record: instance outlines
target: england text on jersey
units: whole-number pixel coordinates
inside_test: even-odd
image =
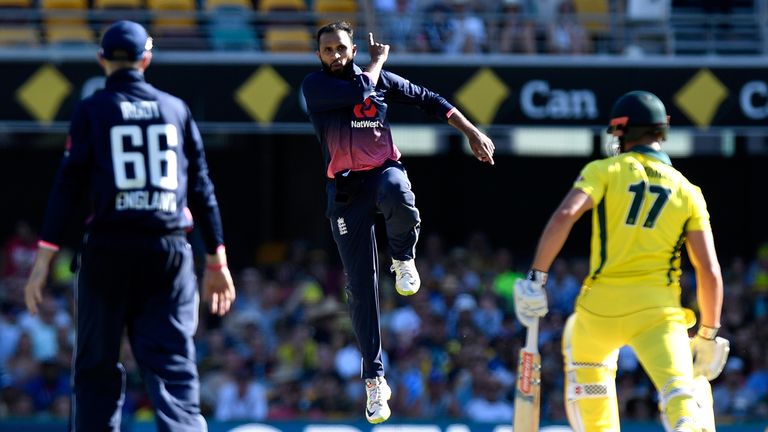
[[[175,192],[161,191],[147,191],[137,190],[135,191],[118,192],[116,196],[115,209],[119,211],[124,210],[141,210],[160,211],[168,213],[175,213],[177,209],[177,198]]]

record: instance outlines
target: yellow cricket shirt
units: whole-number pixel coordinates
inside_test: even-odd
[[[616,156],[591,162],[584,167],[574,185],[592,198],[594,205],[590,265],[590,275],[586,278],[577,303],[593,313],[608,316],[615,316],[653,307],[680,305],[680,257],[686,231],[711,230],[708,214],[702,192],[673,167],[667,154],[644,146]]]

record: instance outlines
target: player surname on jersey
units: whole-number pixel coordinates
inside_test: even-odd
[[[175,192],[163,191],[151,191],[138,190],[134,191],[117,192],[115,206],[116,210],[141,210],[160,211],[168,213],[175,213],[177,209],[177,201]]]
[[[160,117],[159,108],[156,101],[125,101],[120,103],[123,118],[125,121],[132,120],[143,120],[156,119]]]

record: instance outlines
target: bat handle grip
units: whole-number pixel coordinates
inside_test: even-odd
[[[539,323],[539,318],[533,320],[531,324],[527,328],[525,349],[530,352],[538,352],[538,345]]]

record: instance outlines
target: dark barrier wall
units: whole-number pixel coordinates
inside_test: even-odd
[[[637,62],[599,61],[594,58],[548,64],[522,64],[475,62],[442,64],[427,59],[419,64],[403,64],[394,57],[386,66],[416,83],[425,84],[457,103],[461,109],[481,124],[506,125],[605,125],[611,103],[628,90],[645,89],[657,93],[667,105],[675,125],[702,127],[721,126],[763,127],[768,114],[768,84],[764,63],[740,64],[698,61],[653,63],[649,61]],[[220,122],[265,127],[276,124],[306,123],[299,91],[302,80],[307,73],[318,69],[317,59],[312,56],[287,64],[251,56],[247,61],[225,63],[205,62],[171,62],[159,53],[146,75],[160,88],[178,95],[188,102],[198,122]],[[3,84],[0,88],[0,100],[9,102],[0,104],[0,123],[11,121],[67,122],[77,99],[101,85],[101,71],[91,57],[86,60],[51,62],[39,61],[0,61],[3,71]],[[427,119],[417,110],[401,110],[391,114],[390,120],[399,123],[421,123]]]
[[[506,246],[525,258],[529,255],[546,220],[569,188],[587,158],[525,158],[498,156],[495,166],[489,167],[466,155],[449,153],[443,155],[404,158],[423,217],[423,235],[438,233],[451,244],[464,242],[472,231],[486,232],[496,246]],[[251,262],[257,245],[267,242],[302,238],[333,251],[327,220],[323,216],[325,200],[321,158],[317,143],[312,136],[258,136],[242,136],[243,144],[209,148],[208,156],[223,214],[228,245],[236,262],[241,265]],[[731,158],[696,158],[674,159],[673,163],[703,189],[708,200],[718,248],[723,260],[735,255],[750,257],[761,242],[768,239],[765,218],[768,210],[764,190],[768,180],[767,157],[738,156]],[[39,226],[55,168],[61,153],[59,149],[16,147],[0,149],[0,180],[3,204],[0,216],[1,238],[6,238],[16,219],[24,218]],[[589,218],[584,218],[575,228],[574,236],[566,245],[565,254],[586,256],[590,229]],[[74,220],[71,241],[76,241],[81,230]]]

